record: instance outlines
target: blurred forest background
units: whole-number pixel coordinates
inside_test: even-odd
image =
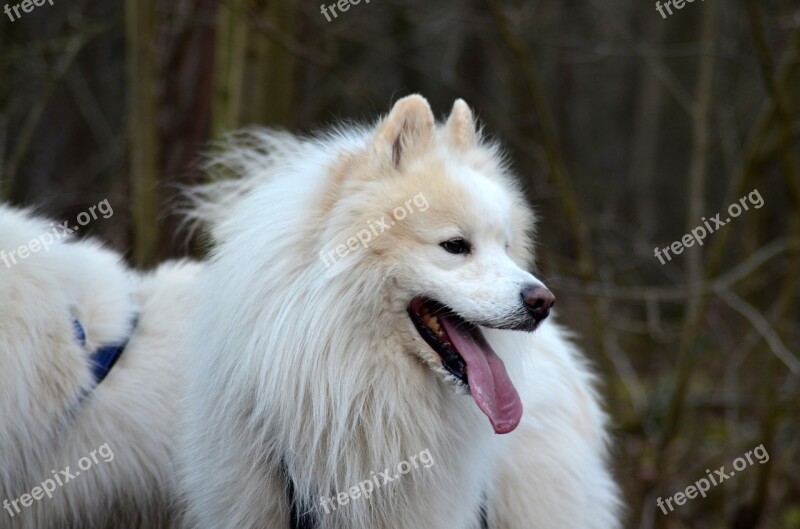
[[[539,270],[559,298],[560,320],[579,332],[582,345],[600,373],[613,423],[615,471],[624,487],[628,528],[800,528],[800,102],[800,2],[796,0],[705,0],[686,4],[665,19],[649,1],[364,0],[328,23],[317,2],[250,0],[119,1],[54,0],[13,21],[0,13],[0,197],[17,205],[33,206],[62,221],[108,198],[115,216],[87,227],[142,267],[197,251],[171,212],[179,185],[203,180],[196,161],[209,142],[242,125],[260,124],[307,132],[341,119],[372,120],[401,96],[420,91],[442,115],[457,97],[465,97],[491,132],[504,141],[539,215]],[[656,498],[672,495],[762,443],[771,455],[768,464],[756,464],[665,516],[656,506]],[[663,265],[653,254],[756,188],[765,206],[751,210]]]

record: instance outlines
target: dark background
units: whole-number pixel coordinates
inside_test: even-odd
[[[225,132],[253,123],[307,132],[342,119],[364,121],[386,112],[399,97],[420,91],[443,116],[457,96],[467,100],[492,134],[503,140],[539,214],[539,273],[558,296],[560,320],[580,333],[580,342],[603,379],[603,393],[613,418],[614,464],[629,509],[627,528],[800,528],[800,355],[799,302],[800,244],[800,3],[796,0],[695,0],[664,20],[650,0],[454,1],[363,0],[328,23],[316,2],[249,0],[100,1],[54,0],[12,22],[0,12],[0,198],[66,220],[107,198],[114,209],[113,218],[94,221],[86,230],[124,253],[130,262],[146,269],[167,258],[201,253],[173,212],[180,185],[203,181],[197,156]],[[670,496],[762,443],[771,456],[768,464],[756,464],[664,517],[655,498]],[[744,214],[663,266],[653,254],[654,246],[664,247],[756,188],[765,204]]]

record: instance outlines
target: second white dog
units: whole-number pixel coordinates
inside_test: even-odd
[[[168,529],[174,527],[173,451],[175,447],[176,406],[182,390],[183,355],[172,343],[184,323],[196,265],[171,264],[144,278],[128,271],[119,255],[91,241],[55,240],[52,222],[0,204],[0,426],[0,529]]]

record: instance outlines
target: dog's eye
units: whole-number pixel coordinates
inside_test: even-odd
[[[465,240],[461,238],[456,238],[440,243],[440,246],[448,252],[452,254],[469,254],[471,249],[469,243]]]

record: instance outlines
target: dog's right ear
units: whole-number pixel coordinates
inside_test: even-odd
[[[475,146],[477,139],[476,127],[471,109],[463,99],[457,99],[454,104],[450,115],[444,127],[445,136],[452,145],[456,148],[465,151]]]
[[[419,95],[411,95],[397,101],[390,113],[379,125],[375,141],[375,146],[382,155],[388,158],[396,169],[400,168],[403,158],[408,152],[417,150],[431,144],[433,140],[435,121],[431,108],[426,99]]]

